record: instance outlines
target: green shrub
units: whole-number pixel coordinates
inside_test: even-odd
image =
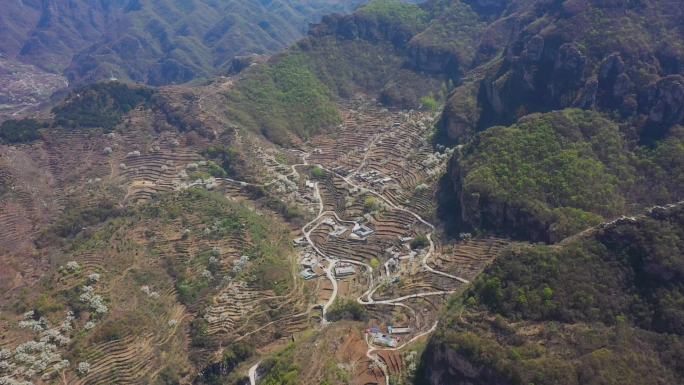
[[[430,95],[431,96],[425,96],[420,99],[421,106],[425,109],[433,112],[437,110],[438,106],[438,102],[434,97]]]
[[[208,325],[206,321],[202,318],[196,318],[191,322],[190,327],[190,331],[191,343],[193,347],[204,348],[210,346],[211,339],[207,331]]]
[[[55,123],[62,126],[71,128],[84,127],[101,127],[107,131],[113,129],[121,120],[122,116],[139,105],[149,105],[154,92],[151,88],[132,86],[117,82],[106,82],[89,85],[71,92],[64,102],[51,110],[55,115]]]
[[[364,200],[364,211],[367,212],[372,212],[376,211],[381,208],[381,204],[378,200],[378,199],[372,196],[367,196]]]
[[[352,299],[347,300],[337,299],[333,304],[328,312],[327,311],[326,318],[330,321],[338,321],[344,319],[358,321],[368,321],[368,313],[364,306]]]
[[[38,131],[41,127],[38,121],[31,119],[23,119],[21,120],[7,120],[0,125],[0,142],[11,144],[26,143],[34,141],[40,138],[40,135]]]
[[[264,361],[261,366],[267,373],[265,377],[259,381],[259,385],[296,385],[300,384],[299,377],[300,369],[293,361],[294,349],[294,345],[291,344],[275,356]]]
[[[65,211],[50,228],[48,228],[46,236],[55,235],[62,238],[70,238],[75,236],[85,228],[89,226],[93,226],[102,223],[111,218],[119,216],[123,214],[123,210],[118,207],[115,202],[106,200],[98,203],[96,206],[84,207],[74,204],[70,205]]]
[[[176,287],[178,291],[179,300],[183,303],[187,305],[191,304],[197,300],[204,289],[208,288],[209,284],[208,284],[207,280],[201,279],[193,279],[185,278],[177,281]]]
[[[218,177],[233,176],[238,175],[239,171],[244,165],[245,163],[240,153],[235,148],[219,146],[211,146],[204,153],[205,156],[214,161],[215,162],[209,163],[209,173],[213,176]]]
[[[416,236],[410,243],[411,248],[415,250],[415,249],[419,249],[424,248],[429,246],[429,241],[426,235],[422,234]]]
[[[327,175],[326,171],[322,168],[318,166],[316,166],[311,169],[311,174],[313,178],[318,179],[324,179]]]
[[[408,29],[413,31],[417,31],[426,27],[429,14],[414,4],[410,4],[400,0],[373,0],[358,10],[358,14],[367,17],[374,17],[384,22],[390,23],[395,27]]]
[[[340,119],[338,111],[332,100],[333,94],[312,72],[305,55],[293,52],[272,59],[267,65],[260,66],[250,73],[230,91],[226,94],[229,113],[235,120],[251,130],[259,132],[276,143],[288,143],[291,133],[303,138],[307,138],[322,128],[338,123]]]
[[[474,284],[472,296],[492,310],[508,317],[535,320],[554,320],[564,322],[601,322],[612,326],[618,317],[626,317],[641,328],[665,332],[684,333],[684,324],[679,316],[684,298],[684,284],[675,277],[684,277],[684,263],[675,256],[682,255],[684,235],[684,214],[680,213],[667,220],[643,219],[637,224],[626,223],[588,238],[581,238],[559,247],[535,245],[517,246],[506,251]]]
[[[220,361],[214,363],[204,368],[201,372],[200,376],[204,384],[215,385],[229,383],[229,376],[239,364],[243,362],[253,355],[255,351],[253,347],[243,342],[236,342],[231,344],[224,349],[223,354]]]

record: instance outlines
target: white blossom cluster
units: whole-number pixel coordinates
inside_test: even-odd
[[[160,295],[158,292],[154,291],[152,291],[148,285],[143,285],[145,286],[141,286],[141,291],[145,293],[148,297],[152,298],[157,299],[161,296]]]
[[[31,382],[23,380],[17,378],[30,378],[42,374],[42,379],[48,379],[57,372],[69,366],[68,360],[63,359],[58,351],[58,346],[66,346],[70,340],[68,335],[73,329],[74,314],[70,310],[58,328],[51,328],[48,321],[42,317],[38,320],[34,319],[35,314],[32,310],[23,315],[24,319],[18,323],[20,327],[31,329],[38,334],[39,341],[31,340],[18,345],[13,352],[8,349],[0,349],[0,373],[5,376],[0,378],[0,385],[30,384]]]
[[[33,383],[29,381],[20,381],[9,377],[3,376],[4,377],[0,377],[0,385],[33,385]]]
[[[29,329],[35,332],[41,332],[47,328],[47,321],[42,317],[36,321],[34,318],[34,311],[31,311],[24,313],[23,318],[18,325],[20,328]]]
[[[172,328],[176,326],[178,323],[178,321],[174,319],[170,319],[168,322],[168,326]]]
[[[96,273],[93,273],[88,276],[88,281],[91,283],[97,283],[100,279],[101,278],[100,274]]]
[[[213,279],[213,276],[210,270],[204,269],[201,274],[202,278],[209,280]]]
[[[79,298],[81,302],[87,303],[94,312],[99,315],[107,313],[108,307],[104,303],[103,298],[99,295],[93,294],[94,288],[91,286],[87,285],[82,287],[82,293]]]
[[[298,190],[297,184],[283,175],[278,175],[275,183],[276,187],[276,191],[280,193],[285,193],[294,192]]]
[[[75,261],[70,261],[66,263],[65,267],[66,271],[71,273],[76,272],[80,269],[80,265]]]
[[[85,375],[89,373],[90,369],[90,364],[87,362],[81,362],[78,364],[77,371],[80,375]]]
[[[21,344],[15,348],[14,354],[7,349],[3,349],[0,354],[0,357],[4,357],[0,361],[0,371],[9,375],[5,376],[0,379],[0,384],[15,384],[30,383],[30,382],[17,380],[17,378],[31,378],[45,371],[53,363],[63,361],[61,355],[56,350],[58,346],[44,341],[28,341]]]
[[[237,274],[237,273],[241,272],[249,261],[249,256],[244,255],[242,256],[241,256],[239,260],[236,261],[233,267],[233,272]]]
[[[60,371],[67,368],[70,364],[68,360],[64,359],[58,362],[53,365],[53,369],[56,371]]]

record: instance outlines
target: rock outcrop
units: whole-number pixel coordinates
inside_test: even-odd
[[[502,18],[491,23],[486,34],[503,20],[516,25],[509,30],[512,38],[507,42],[503,58],[489,63],[469,81],[478,84],[480,89],[475,103],[482,112],[477,120],[470,127],[454,126],[449,122],[472,121],[470,116],[446,116],[442,127],[452,139],[498,124],[510,124],[526,114],[565,108],[591,109],[613,114],[622,119],[636,122],[643,139],[662,136],[669,126],[682,123],[681,102],[681,81],[684,53],[675,42],[683,36],[674,19],[684,17],[681,10],[670,10],[665,1],[649,1],[637,2],[625,1],[609,2],[594,0],[564,1],[560,8],[541,1],[527,7],[511,3]],[[467,111],[456,108],[446,109],[446,115],[472,114],[472,109]],[[461,98],[463,93],[457,91],[452,98]],[[464,104],[457,101],[449,101],[449,105]],[[485,49],[482,41],[479,50]]]
[[[490,367],[475,364],[453,349],[445,342],[433,340],[428,346],[422,358],[421,379],[417,382],[422,385],[441,385],[445,384],[456,385],[507,385],[510,383],[506,379]]]

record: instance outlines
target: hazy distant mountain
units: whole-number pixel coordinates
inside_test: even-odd
[[[0,19],[0,29],[4,38],[0,42],[0,55],[8,59],[37,66],[48,72],[65,74],[71,83],[89,82],[114,77],[155,84],[184,82],[197,77],[213,75],[229,66],[231,59],[238,55],[271,53],[282,48],[299,38],[306,32],[309,22],[317,21],[324,13],[353,11],[363,0],[286,0],[264,1],[232,0],[101,0],[94,1],[75,0],[28,0],[5,3]]]

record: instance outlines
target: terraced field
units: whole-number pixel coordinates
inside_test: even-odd
[[[307,144],[298,173],[312,167],[318,169],[317,175],[300,174],[296,179],[301,183],[297,193],[309,189],[318,203],[318,215],[301,228],[301,237],[296,238],[303,266],[310,266],[316,281],[324,281],[308,287],[318,291],[317,301],[322,307],[322,325],[327,326],[326,316],[334,310],[338,300],[350,299],[365,307],[368,314],[364,334],[366,360],[357,361],[353,383],[389,383],[391,376],[405,374],[407,368],[401,351],[434,330],[437,324],[437,315],[448,295],[460,289],[478,274],[508,243],[503,239],[471,239],[451,245],[441,245],[436,241],[435,227],[421,216],[431,212],[437,176],[443,172],[448,153],[434,152],[426,140],[432,117],[422,113],[384,110],[368,102],[356,100],[345,105],[344,120],[334,133],[313,139]]]
[[[96,130],[49,131],[36,144],[2,148],[8,154],[0,159],[0,177],[17,188],[2,195],[0,223],[6,226],[2,245],[17,255],[27,249],[45,262],[34,274],[34,283],[49,287],[57,303],[48,302],[52,324],[78,302],[68,298],[82,292],[92,274],[103,277],[92,293],[107,304],[108,312],[76,316],[67,346],[57,348],[50,365],[57,365],[62,354],[71,358],[70,366],[15,375],[39,383],[110,384],[145,384],[165,376],[197,378],[209,364],[219,362],[227,346],[241,342],[258,347],[253,356],[233,370],[258,381],[262,374],[257,357],[267,358],[289,341],[305,341],[313,333],[329,334],[347,324],[330,321],[340,303],[350,301],[359,305],[367,317],[350,325],[349,337],[319,351],[355,384],[388,384],[391,376],[403,376],[415,369],[415,343],[436,329],[437,316],[448,295],[465,287],[508,243],[500,239],[475,239],[443,245],[432,222],[435,189],[451,152],[442,148],[435,152],[427,140],[434,116],[423,112],[386,110],[369,101],[357,99],[341,104],[343,124],[295,149],[280,149],[255,136],[231,127],[213,138],[159,128],[157,113],[137,108],[111,134]],[[64,225],[54,218],[100,207],[105,199],[113,203],[114,213],[101,224],[70,230],[63,237],[65,248],[36,247],[35,242]],[[210,156],[209,148],[237,149],[248,175],[212,175],[219,160]],[[0,319],[0,327],[7,330],[0,344],[11,352],[35,336],[14,327],[22,316]],[[245,222],[232,216],[237,209],[241,217],[266,218],[292,212],[287,231],[276,233]],[[187,108],[198,112],[197,120],[217,130],[226,122],[208,113],[220,99],[200,96]],[[320,363],[301,372],[307,383],[321,383],[331,371]],[[296,244],[265,259],[257,250],[271,251],[262,234],[278,238],[276,244]],[[14,270],[1,271],[8,293],[21,291]],[[27,309],[44,300],[29,294],[21,305]],[[184,91],[170,86],[167,97],[182,97]],[[78,269],[64,276],[65,266],[73,262]],[[18,260],[15,270],[27,273]],[[139,324],[139,329],[117,326]]]

